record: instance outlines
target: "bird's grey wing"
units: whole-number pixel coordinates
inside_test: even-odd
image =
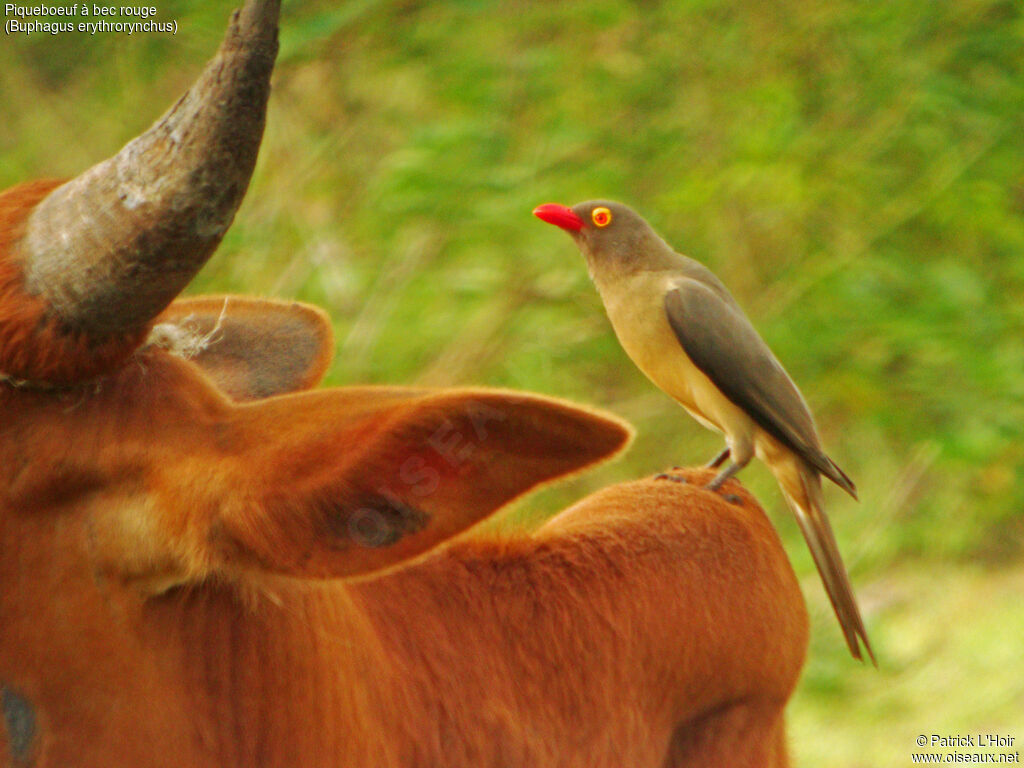
[[[710,288],[695,280],[682,278],[667,291],[664,302],[667,319],[682,347],[693,362],[727,398],[754,419],[757,424],[854,497],[856,490],[851,480],[821,449],[809,410],[796,386],[740,309],[725,301]]]

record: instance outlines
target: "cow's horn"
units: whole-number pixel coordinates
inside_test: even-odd
[[[263,132],[270,77],[276,55],[279,0],[250,0],[233,16],[221,48],[189,91],[152,127],[113,156],[51,192],[31,214],[20,249],[26,291],[43,299],[65,327],[99,341],[141,329],[157,315],[189,282],[213,252],[231,223],[249,183]]]

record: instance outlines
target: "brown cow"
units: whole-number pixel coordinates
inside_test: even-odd
[[[548,398],[504,391],[371,388],[312,391],[328,364],[333,340],[323,313],[300,305],[222,297],[171,302],[214,250],[244,193],[258,148],[276,43],[277,2],[254,0],[235,18],[219,53],[194,86],[157,124],[110,159],[67,184],[34,183],[0,195],[0,763],[13,768],[56,766],[444,766],[785,766],[783,710],[802,666],[808,632],[804,604],[778,538],[753,497],[733,483],[734,504],[698,486],[708,475],[699,470],[679,473],[691,483],[648,480],[609,487],[568,509],[531,534],[463,538],[434,549],[536,485],[579,470],[624,448],[629,430],[612,417]]]

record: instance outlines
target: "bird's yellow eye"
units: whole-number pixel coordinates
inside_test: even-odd
[[[604,227],[611,223],[612,217],[611,211],[606,207],[598,207],[593,210],[591,215],[593,223],[598,227]]]

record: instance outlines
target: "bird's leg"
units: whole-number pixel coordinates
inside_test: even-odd
[[[708,483],[704,486],[706,490],[716,491],[728,480],[743,468],[737,463],[731,462],[727,467],[720,472]]]
[[[753,447],[742,440],[738,441],[731,440],[726,452],[734,459],[708,483],[704,486],[707,490],[716,491],[728,480],[734,476],[748,464],[754,455]],[[715,460],[725,459],[721,455]]]
[[[706,466],[706,468],[718,468],[730,455],[730,449],[727,445],[723,450],[712,459]]]

